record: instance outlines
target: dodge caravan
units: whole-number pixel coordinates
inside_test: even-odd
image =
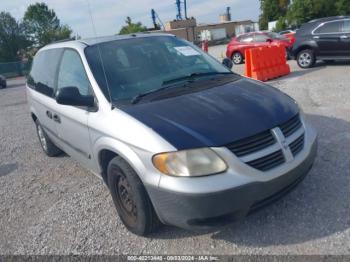
[[[31,115],[36,127],[39,140],[43,150],[50,157],[56,156],[63,151],[78,161],[89,170],[103,179],[108,187],[121,220],[128,229],[137,235],[146,235],[154,230],[162,223],[190,229],[209,229],[240,218],[282,196],[301,181],[312,167],[317,149],[317,135],[294,100],[280,91],[268,85],[238,75],[190,43],[167,34],[135,34],[56,43],[48,45],[37,52],[27,82],[27,91]]]

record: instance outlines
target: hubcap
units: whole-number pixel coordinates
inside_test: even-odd
[[[122,208],[131,220],[135,221],[137,216],[137,211],[135,203],[133,197],[134,199],[133,193],[128,181],[124,175],[121,175],[117,183],[117,191],[118,197],[120,201],[120,204]]]
[[[47,143],[42,127],[39,125],[37,129],[38,130],[38,134],[40,141],[41,144],[44,150],[47,151]]]
[[[300,65],[304,66],[305,67],[309,66],[311,64],[312,58],[310,54],[306,53],[302,53],[299,57],[299,61]]]
[[[241,61],[242,59],[240,54],[235,54],[233,57],[233,61],[237,64],[241,63]]]

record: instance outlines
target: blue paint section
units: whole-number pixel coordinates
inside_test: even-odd
[[[278,90],[265,84],[244,78],[239,80],[202,91],[178,96],[157,101],[135,105],[123,109],[124,111],[151,128],[179,150],[204,147],[222,146],[241,139],[275,127],[287,121],[298,113],[298,108],[295,102],[289,97]]]

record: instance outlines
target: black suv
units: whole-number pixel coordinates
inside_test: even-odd
[[[350,59],[350,16],[339,16],[337,17],[331,17],[314,20],[303,25],[296,33],[296,41],[293,47],[293,51],[292,52],[297,61],[298,65],[302,68],[308,68],[313,67],[317,59],[329,62],[336,60]]]

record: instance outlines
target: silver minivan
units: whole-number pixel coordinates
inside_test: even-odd
[[[312,167],[317,149],[317,136],[315,131],[305,119],[301,110],[293,99],[271,86],[232,73],[230,64],[226,59],[225,66],[189,42],[164,34],[135,34],[64,42],[48,45],[37,52],[27,82],[27,91],[31,115],[36,125],[40,143],[45,153],[52,157],[64,152],[74,158],[90,171],[103,179],[108,187],[121,220],[129,230],[136,234],[146,235],[154,230],[162,223],[190,229],[210,229],[238,219],[282,196],[300,182]]]

